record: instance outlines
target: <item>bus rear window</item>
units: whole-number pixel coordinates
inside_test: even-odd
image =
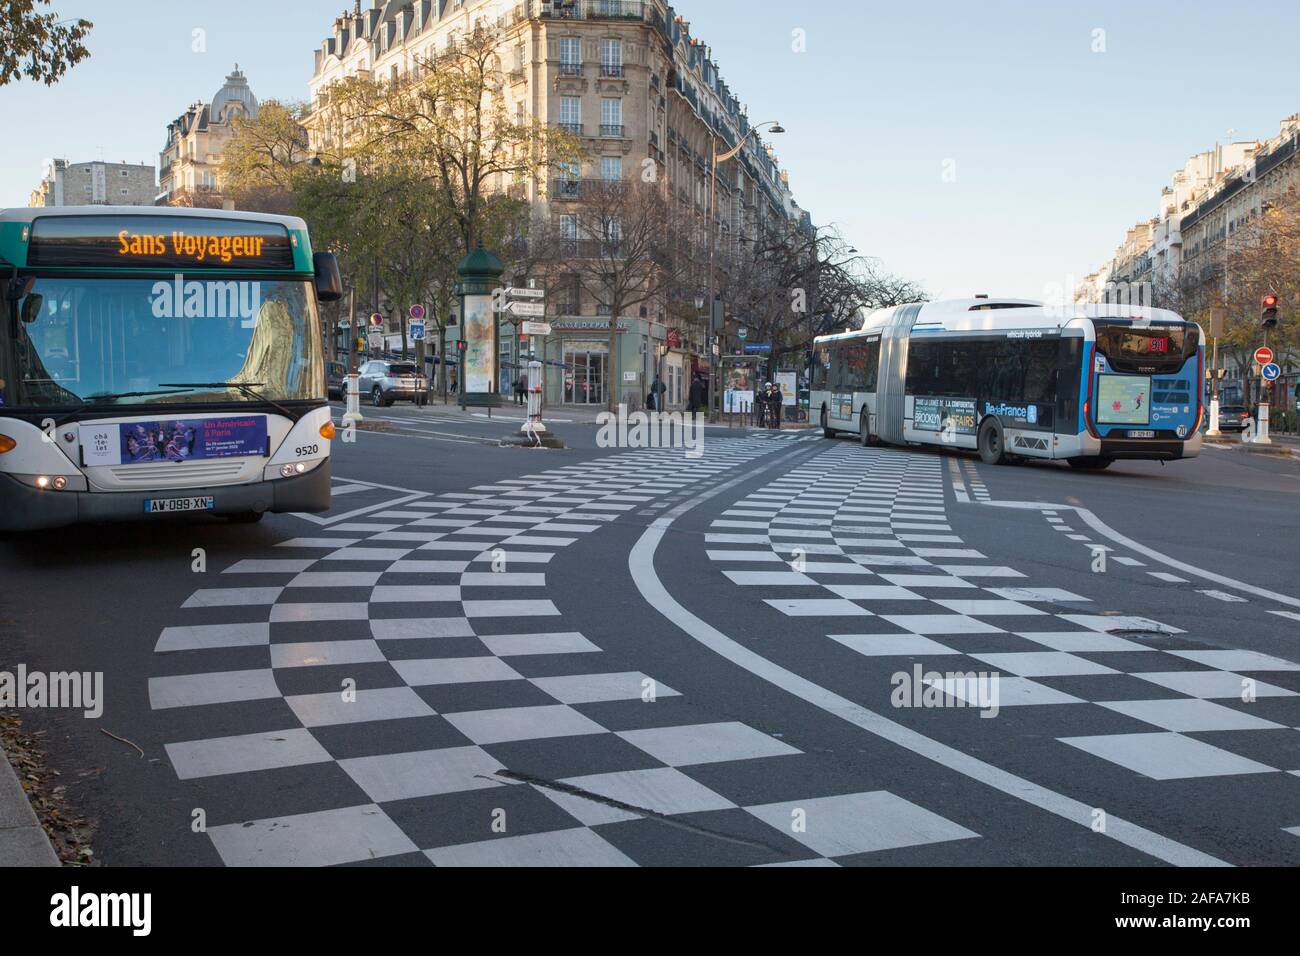
[[[1199,345],[1199,331],[1195,325],[1166,325],[1134,326],[1127,323],[1110,325],[1097,323],[1097,349],[1107,357],[1117,370],[1136,371],[1147,369],[1161,369],[1178,368],[1195,355]]]

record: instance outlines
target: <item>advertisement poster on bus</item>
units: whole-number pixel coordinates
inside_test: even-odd
[[[1099,379],[1096,422],[1103,424],[1149,424],[1151,379],[1144,377],[1114,375],[1101,375]]]
[[[237,457],[255,457],[269,454],[267,420],[265,416],[236,416],[219,418],[86,425],[81,427],[83,458],[87,466],[132,464],[149,462],[203,460]]]
[[[976,433],[977,418],[975,402],[971,400],[934,397],[916,397],[914,401],[913,426],[919,431],[943,432],[950,426],[955,434],[972,435]]]
[[[464,324],[464,339],[467,344],[464,359],[463,386],[467,394],[486,394],[491,392],[493,383],[496,379],[496,364],[497,360],[494,330],[494,314],[492,308],[492,297],[488,295],[471,295],[464,298],[465,319]]]

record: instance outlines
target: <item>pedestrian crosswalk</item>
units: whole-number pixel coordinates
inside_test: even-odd
[[[207,834],[221,859],[229,865],[331,865],[380,861],[445,865],[648,865],[676,862],[672,841],[645,841],[636,827],[648,820],[671,823],[670,833],[704,835],[742,865],[845,862],[862,853],[978,838],[973,831],[899,795],[875,787],[817,792],[802,751],[747,723],[717,719],[656,676],[607,658],[600,635],[564,626],[564,610],[545,586],[554,559],[636,509],[735,475],[803,439],[795,434],[714,441],[702,460],[661,449],[629,452],[452,493],[401,495],[401,506],[369,510],[362,485],[342,483],[355,517],[334,523],[326,515],[313,535],[280,542],[273,557],[249,556],[223,570],[232,586],[198,588],[157,640],[169,672],[149,680],[149,702],[158,711],[193,713],[165,748],[181,780],[225,784],[226,802],[209,813]],[[241,669],[215,669],[213,653],[240,654]],[[793,525],[783,541],[813,546]],[[209,735],[184,732],[195,727],[216,729]]]
[[[739,588],[759,588],[765,604],[780,616],[820,622],[826,638],[872,661],[933,662],[936,670],[999,674],[1001,707],[1066,708],[1069,718],[1045,720],[1044,726],[1071,726],[1056,742],[1130,773],[1155,780],[1182,780],[1241,774],[1300,775],[1300,693],[1264,679],[1296,670],[1300,665],[1255,651],[1213,650],[1213,634],[1196,634],[1142,617],[1100,612],[1089,598],[1061,588],[1034,587],[1026,572],[997,564],[977,549],[966,547],[947,521],[943,460],[936,456],[882,448],[865,451],[840,446],[822,454],[732,504],[707,538],[708,554],[722,578]],[[1049,523],[1067,537],[1071,531],[1059,515],[1047,513]],[[949,682],[943,689],[958,698],[969,685]]]

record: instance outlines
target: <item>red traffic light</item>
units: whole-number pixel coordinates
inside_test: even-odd
[[[1277,306],[1279,301],[1278,296],[1270,294],[1264,297],[1262,301],[1262,307],[1265,309],[1275,309]]]

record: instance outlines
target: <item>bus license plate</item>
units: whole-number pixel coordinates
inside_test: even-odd
[[[1128,437],[1132,439],[1151,439],[1155,437],[1155,432],[1150,430],[1130,430],[1127,434]]]
[[[144,513],[174,513],[209,510],[214,510],[214,497],[210,496],[200,497],[174,498],[164,499],[149,499],[144,502]]]

